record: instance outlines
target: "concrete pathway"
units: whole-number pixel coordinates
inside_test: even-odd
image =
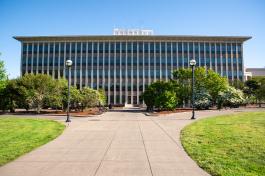
[[[10,163],[0,167],[0,175],[3,176],[147,176],[151,175],[158,176],[197,176],[209,175],[198,167],[194,161],[184,152],[179,139],[181,129],[186,125],[194,121],[190,119],[191,113],[186,112],[182,113],[159,116],[147,116],[142,112],[129,111],[127,112],[108,112],[100,116],[85,118],[80,118],[72,119],[72,121],[67,127],[63,134],[53,141],[25,155]],[[225,110],[223,111],[201,111],[196,113],[197,118],[203,118],[209,116],[232,113],[235,111]],[[65,119],[56,119],[61,121]]]

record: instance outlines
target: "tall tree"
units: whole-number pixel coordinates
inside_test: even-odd
[[[4,61],[0,60],[0,92],[6,85],[8,76],[7,78],[6,68],[5,70],[5,68]],[[0,55],[1,57],[1,52]]]

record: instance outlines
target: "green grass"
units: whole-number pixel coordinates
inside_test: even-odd
[[[62,133],[65,127],[63,124],[50,120],[43,119],[23,118],[18,118],[6,116],[2,116],[0,119],[0,166],[10,161],[11,161],[25,153],[29,152],[35,148],[42,145],[55,138]]]
[[[258,176],[256,175],[265,176],[265,112],[249,112],[247,113],[241,113],[210,118],[200,120],[184,128],[181,133],[181,138],[182,144],[186,151],[198,164],[201,167],[209,173],[213,175],[237,176]]]

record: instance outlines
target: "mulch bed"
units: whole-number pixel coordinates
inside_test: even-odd
[[[82,112],[74,111],[70,112],[70,115],[74,117],[85,117],[93,115],[99,115],[103,113],[101,112],[100,112],[98,108],[91,108],[87,109]],[[62,110],[57,110],[43,109],[40,113],[39,115],[56,116],[66,116],[66,112],[60,111]],[[17,109],[15,113],[3,113],[1,114],[6,114],[23,115],[34,115],[38,114],[34,111],[18,110]]]

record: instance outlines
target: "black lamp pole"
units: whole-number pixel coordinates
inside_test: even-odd
[[[194,68],[196,64],[196,60],[192,59],[191,61],[190,59],[190,64],[192,68],[192,115],[191,119],[194,120],[192,119],[196,119],[195,116],[195,108],[194,104],[195,96],[194,91],[195,83],[195,79]]]
[[[67,105],[67,117],[66,122],[71,122],[69,113],[70,107],[69,109],[70,105],[70,80],[71,74],[70,70],[71,70],[72,61],[71,60],[67,60],[66,63],[67,68],[68,66],[68,90]]]

